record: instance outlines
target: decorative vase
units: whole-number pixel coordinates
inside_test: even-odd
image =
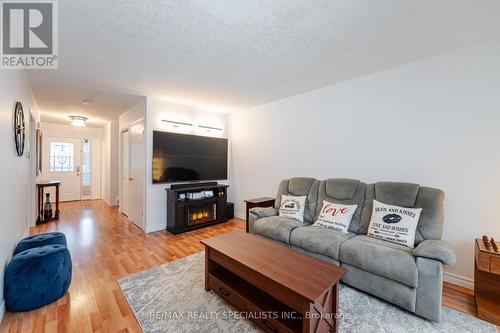
[[[52,205],[50,201],[50,193],[46,193],[46,201],[44,205],[44,219],[45,221],[51,219],[52,217]]]

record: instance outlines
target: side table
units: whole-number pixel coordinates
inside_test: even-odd
[[[244,201],[246,204],[246,231],[248,234],[249,230],[249,223],[248,225],[249,217],[249,211],[251,208],[258,207],[270,207],[274,206],[275,200],[274,198],[266,197],[260,197],[262,198],[249,199]]]
[[[38,193],[38,197],[37,204],[38,214],[36,224],[43,223],[54,220],[58,220],[60,215],[59,206],[59,189],[61,181],[50,180],[48,181],[41,181],[36,183]],[[56,205],[54,216],[49,219],[43,219],[44,192],[44,188],[51,186],[55,187],[56,199],[55,203]]]
[[[496,325],[500,325],[500,253],[486,247],[481,239],[475,239],[475,260],[474,283],[474,291],[476,303],[477,316],[482,319],[493,323]],[[496,244],[500,247],[500,243]]]

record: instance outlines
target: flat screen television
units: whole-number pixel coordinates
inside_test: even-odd
[[[222,180],[227,179],[228,151],[228,139],[209,137],[158,131],[153,131],[153,158],[152,165],[153,183],[164,183],[184,181],[209,180]]]

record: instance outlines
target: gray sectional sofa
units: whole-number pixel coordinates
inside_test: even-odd
[[[441,240],[444,218],[443,204],[444,194],[441,190],[408,183],[382,182],[367,184],[357,180],[345,179],[329,179],[321,181],[311,178],[293,178],[282,181],[279,185],[274,207],[251,209],[249,217],[249,232],[259,235],[326,261],[342,266],[347,270],[342,280],[346,284],[376,296],[430,320],[439,321],[441,308],[442,294],[443,264],[451,265],[455,263],[455,255],[453,250],[448,244]],[[373,199],[388,204],[411,208],[422,208],[415,238],[415,249],[366,236],[371,216]],[[342,233],[312,225],[322,207],[323,200],[335,203],[358,206],[349,227],[349,233]],[[304,218],[303,222],[278,216],[282,195],[307,196]]]

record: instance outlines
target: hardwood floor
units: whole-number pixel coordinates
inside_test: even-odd
[[[118,212],[116,207],[110,208],[102,201],[85,201],[81,202],[62,203],[61,220],[32,228],[29,233],[34,234],[50,231],[60,231],[66,234],[73,262],[73,280],[69,291],[64,297],[49,305],[33,311],[20,313],[7,313],[0,328],[1,332],[142,332],[116,281],[119,278],[171,261],[190,255],[203,250],[200,240],[219,234],[234,230],[245,230],[244,221],[235,219],[226,223],[175,236],[165,231],[145,234]],[[472,291],[445,283],[443,304],[469,314],[475,313]]]

